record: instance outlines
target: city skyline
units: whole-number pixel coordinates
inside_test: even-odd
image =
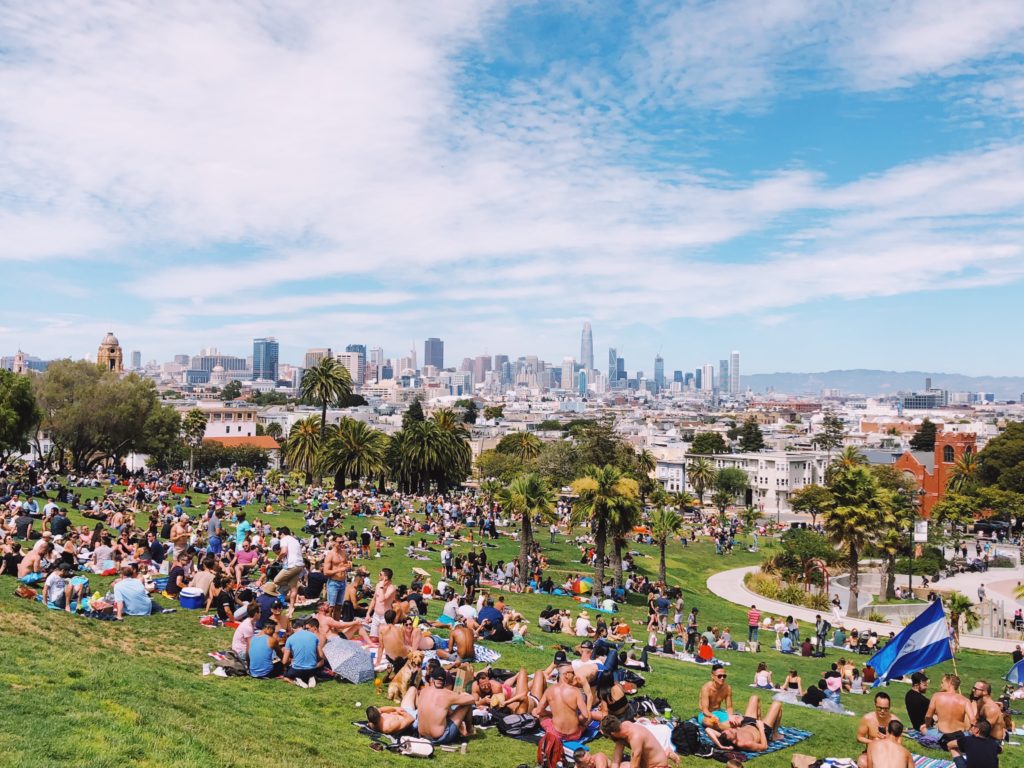
[[[596,351],[616,347],[631,371],[650,370],[659,351],[669,370],[718,362],[738,348],[749,372],[868,368],[1024,375],[1015,335],[1024,276],[1024,4],[993,0],[889,3],[596,3],[589,7],[445,2],[442,9],[382,1],[371,8],[337,4],[278,9],[247,1],[205,8],[201,24],[188,8],[135,1],[84,7],[66,0],[41,0],[8,10],[12,22],[0,28],[0,135],[8,161],[0,178],[0,261],[9,290],[0,313],[0,351],[24,350],[40,358],[87,355],[111,327],[148,361],[215,343],[240,355],[257,337],[279,338],[281,360],[301,362],[304,349],[366,341],[402,358],[429,334],[445,340],[447,361],[489,354],[537,354],[553,364],[581,351],[580,326],[592,321]]]

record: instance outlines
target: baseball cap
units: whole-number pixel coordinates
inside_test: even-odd
[[[554,658],[554,663],[556,666],[568,663],[567,655],[564,650],[560,650],[555,653]]]

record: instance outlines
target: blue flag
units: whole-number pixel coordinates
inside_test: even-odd
[[[899,633],[883,648],[869,659],[867,664],[875,669],[877,677],[873,687],[953,658],[949,630],[941,601],[935,600],[930,606]]]

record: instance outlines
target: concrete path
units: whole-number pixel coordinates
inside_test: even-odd
[[[707,582],[708,589],[717,596],[732,603],[746,607],[754,605],[764,613],[779,614],[785,617],[791,615],[799,621],[814,623],[819,612],[814,610],[790,605],[779,601],[769,600],[750,591],[744,584],[744,575],[758,570],[759,566],[748,566],[720,572],[710,577]],[[1020,641],[990,638],[963,634],[961,638],[961,647],[976,650],[1010,653]],[[835,626],[840,620],[845,629],[873,630],[886,637],[889,632],[900,630],[896,625],[849,618],[843,615],[838,620],[832,612],[825,617]],[[991,576],[991,571],[987,574],[964,574],[961,576]],[[952,584],[953,578],[942,582]],[[985,582],[988,589],[990,582]]]

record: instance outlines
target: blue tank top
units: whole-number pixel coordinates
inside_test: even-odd
[[[270,647],[269,642],[269,637],[261,633],[253,637],[251,643],[249,653],[249,672],[252,677],[266,677],[273,671],[273,652]]]

